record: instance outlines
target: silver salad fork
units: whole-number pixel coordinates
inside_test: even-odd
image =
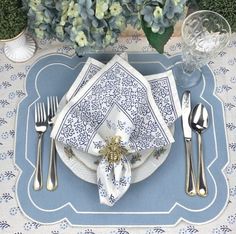
[[[36,131],[38,134],[37,153],[36,164],[34,179],[34,183],[33,186],[34,190],[40,190],[42,187],[42,142],[43,134],[46,132],[47,128],[47,119],[45,107],[44,103],[36,103],[35,106],[35,127]]]
[[[57,172],[56,159],[55,141],[52,137],[51,139],[51,143],[49,161],[49,165],[47,181],[47,189],[51,191],[56,189],[58,184]],[[48,123],[51,128],[53,127],[53,122],[52,120],[56,113],[58,105],[58,98],[54,96],[49,96],[51,97],[47,97],[47,105],[48,119]]]

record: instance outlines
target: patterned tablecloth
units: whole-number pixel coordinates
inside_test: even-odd
[[[216,234],[231,233],[236,233],[236,129],[236,34],[233,34],[231,42],[225,50],[219,54],[217,58],[209,62],[209,64],[215,75],[217,82],[217,94],[223,101],[225,110],[229,155],[231,160],[225,171],[229,184],[229,199],[228,204],[224,212],[212,222],[200,225],[189,224],[182,221],[174,227],[131,228],[130,227],[110,228],[90,228],[72,227],[66,220],[62,220],[58,223],[51,225],[43,225],[33,221],[23,215],[18,205],[15,194],[15,186],[19,172],[17,168],[14,164],[14,150],[15,124],[18,102],[26,95],[24,86],[27,72],[33,62],[43,55],[50,53],[61,53],[69,55],[75,54],[73,48],[53,41],[47,41],[43,40],[38,42],[38,49],[34,57],[29,61],[25,63],[13,63],[6,58],[3,52],[2,44],[0,44],[0,233],[22,234],[31,233],[64,234],[62,233],[77,234],[129,234],[133,233],[137,234],[142,233],[146,234],[163,233],[187,233],[212,233]],[[145,38],[135,33],[132,37],[120,38],[119,42],[106,50],[115,52],[128,51],[135,51],[146,52],[152,50]],[[165,51],[171,55],[180,52],[181,46],[180,38],[172,38],[166,46]]]

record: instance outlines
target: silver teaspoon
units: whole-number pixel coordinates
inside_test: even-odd
[[[206,196],[208,193],[207,184],[205,174],[205,170],[203,154],[202,134],[203,131],[208,128],[208,113],[206,107],[202,104],[201,103],[196,105],[192,111],[191,116],[191,127],[196,131],[198,138],[198,168],[197,187],[197,192],[199,196]]]

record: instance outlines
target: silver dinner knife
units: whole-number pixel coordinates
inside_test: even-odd
[[[196,195],[195,175],[194,174],[193,168],[192,151],[192,130],[190,126],[189,120],[191,112],[191,95],[190,91],[186,91],[183,93],[182,100],[182,123],[184,139],[185,146],[186,162],[186,176],[185,174],[186,179],[185,190],[188,195],[192,196]]]

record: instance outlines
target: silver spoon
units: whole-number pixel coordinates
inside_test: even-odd
[[[208,113],[206,107],[202,104],[201,103],[196,105],[192,111],[191,116],[191,127],[196,131],[198,138],[198,169],[197,188],[197,192],[199,196],[205,196],[208,194],[207,183],[206,184],[205,170],[203,154],[202,134],[203,131],[208,128]]]

